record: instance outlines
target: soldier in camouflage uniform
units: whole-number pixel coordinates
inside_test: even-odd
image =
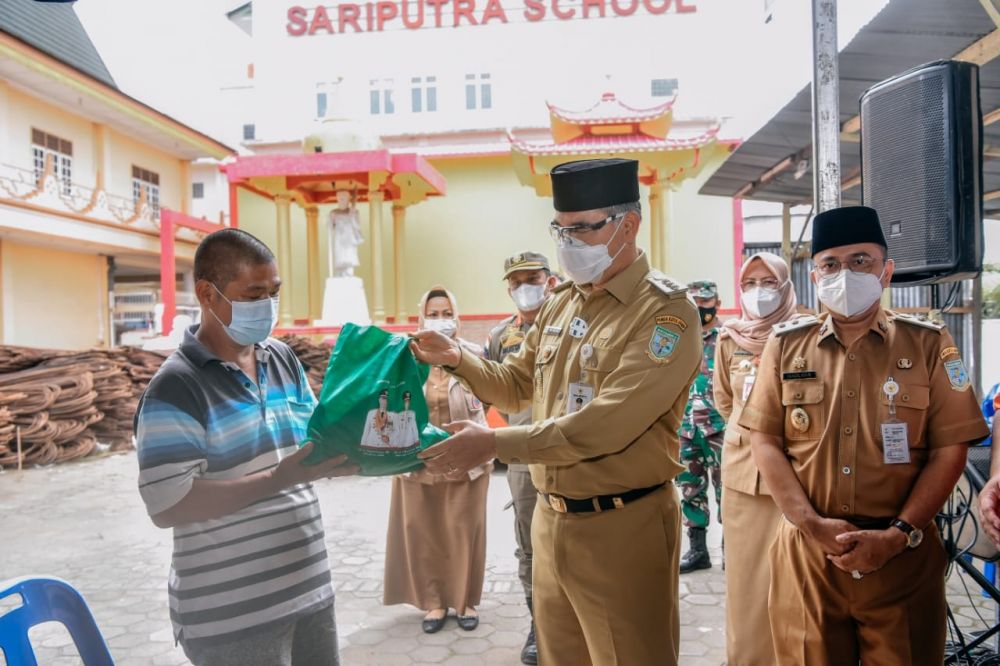
[[[721,459],[725,425],[725,421],[715,407],[713,393],[714,360],[719,331],[717,312],[719,301],[716,283],[706,280],[688,283],[689,294],[699,307],[703,332],[703,355],[701,369],[692,385],[679,432],[681,462],[688,468],[677,477],[677,482],[682,491],[682,515],[689,534],[690,548],[681,558],[680,574],[712,567],[705,540],[711,514],[708,495],[709,483],[713,486],[717,505],[721,508]],[[721,510],[717,517],[721,524]]]
[[[508,284],[508,292],[515,304],[518,312],[504,320],[492,329],[485,345],[486,358],[500,362],[508,355],[519,351],[527,333],[557,280],[551,273],[548,260],[543,254],[527,252],[506,259],[504,278]],[[507,473],[515,516],[516,555],[519,562],[519,576],[526,595],[527,604],[533,615],[532,592],[532,567],[531,522],[537,496],[526,464],[509,464]],[[521,654],[522,663],[531,665],[539,663],[533,622]],[[531,423],[531,405],[525,403],[521,412],[503,416],[510,425],[522,425]]]

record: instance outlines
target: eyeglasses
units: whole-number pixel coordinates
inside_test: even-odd
[[[551,237],[557,242],[565,242],[567,238],[571,238],[578,239],[581,235],[601,229],[608,224],[622,219],[627,213],[620,213],[610,216],[600,221],[592,223],[578,223],[573,225],[563,226],[554,220],[550,222],[549,228]]]
[[[744,281],[740,283],[741,290],[745,292],[757,287],[758,287],[770,290],[776,290],[781,286],[777,279],[770,278],[760,280],[750,279]]]
[[[847,261],[841,261],[833,257],[825,258],[818,262],[814,262],[815,269],[819,275],[826,277],[835,276],[841,271],[842,267],[846,267],[853,272],[860,273],[868,273],[872,272],[875,262],[880,261],[884,262],[884,259],[873,257],[867,254],[862,253],[851,256]]]

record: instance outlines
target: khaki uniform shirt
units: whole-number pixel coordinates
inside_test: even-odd
[[[946,329],[880,309],[868,333],[846,348],[837,337],[827,315],[779,324],[765,347],[757,377],[739,423],[746,428],[782,437],[789,460],[815,510],[824,517],[889,519],[898,516],[933,448],[979,442],[988,433],[957,348]],[[883,387],[890,376],[900,387],[894,400],[897,418],[907,424],[910,464],[885,464],[880,425],[889,420],[889,402]]]
[[[746,390],[751,390],[758,370],[760,358],[739,346],[729,335],[727,329],[723,328],[716,348],[714,392],[715,407],[726,421],[724,440],[725,447],[722,458],[722,481],[724,486],[751,495],[770,495],[751,456],[749,431],[739,424],[745,402],[743,397]],[[748,378],[752,378],[749,387],[746,386]]]
[[[588,294],[572,283],[562,283],[541,310],[520,351],[507,357],[502,364],[486,361],[464,351],[456,372],[483,400],[503,410],[515,411],[523,399],[532,400],[533,424],[496,430],[498,458],[508,463],[530,462],[533,485],[540,491],[577,499],[653,486],[670,480],[680,472],[677,432],[689,389],[701,363],[701,332],[697,309],[687,298],[684,288],[650,269],[644,254],[601,289]],[[572,383],[585,383],[594,389],[594,399],[577,412],[566,413]]]

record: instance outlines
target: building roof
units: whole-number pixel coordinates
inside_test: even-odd
[[[716,138],[719,130],[719,124],[707,128],[699,134],[685,137],[671,137],[661,138],[640,134],[602,135],[584,135],[562,143],[556,143],[550,140],[522,140],[511,135],[511,142],[514,150],[529,155],[592,155],[610,153],[655,152],[686,150],[703,146]]]
[[[844,205],[860,203],[862,191],[860,185],[859,99],[874,84],[925,63],[952,57],[980,64],[981,103],[984,119],[984,207],[987,213],[1000,211],[1000,162],[996,148],[1000,143],[1000,112],[994,113],[1000,106],[1000,43],[1000,33],[979,0],[891,0],[847,45],[839,54],[840,82],[841,166]],[[699,193],[790,203],[808,203],[812,200],[811,93],[808,83],[755,134],[743,143],[707,181]]]
[[[1,0],[0,5],[0,32],[4,32],[45,53],[71,67],[115,89],[117,85],[77,16],[71,3],[47,2],[38,2],[34,0]]]
[[[630,106],[617,99],[615,93],[607,92],[602,95],[601,99],[588,109],[580,110],[570,110],[558,107],[551,103],[546,103],[551,114],[563,122],[575,125],[589,125],[613,123],[640,123],[662,117],[670,113],[676,98],[676,94],[661,104],[642,109]]]

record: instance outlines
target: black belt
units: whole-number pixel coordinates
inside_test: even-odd
[[[889,528],[894,520],[893,518],[875,518],[857,517],[851,518],[841,518],[862,530],[884,530]]]
[[[552,494],[539,493],[551,508],[560,513],[571,513],[598,512],[623,508],[627,504],[637,500],[663,487],[666,484],[662,483],[654,486],[627,491],[616,495],[604,495],[581,499],[574,499]]]

